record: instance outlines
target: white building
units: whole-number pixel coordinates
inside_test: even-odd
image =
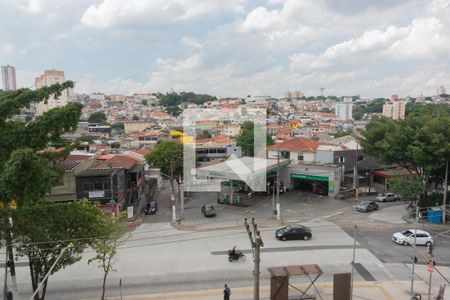
[[[2,84],[4,90],[7,91],[12,91],[16,90],[16,75],[15,68],[12,66],[6,65],[8,66],[1,66]]]
[[[57,107],[61,107],[67,105],[72,95],[72,89],[67,89],[61,93],[61,96],[55,99],[52,97],[49,98],[45,104],[44,101],[42,101],[36,104],[36,113],[38,117],[49,110]],[[57,83],[61,84],[66,81],[63,71],[57,70],[45,70],[43,74],[35,78],[35,88],[37,89],[45,86],[49,86]]]
[[[336,104],[335,113],[338,119],[341,120],[353,120],[352,114],[353,108],[352,97],[344,97],[343,102],[342,102]]]

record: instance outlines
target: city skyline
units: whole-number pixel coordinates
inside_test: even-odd
[[[450,23],[445,17],[450,11],[450,2],[446,0],[422,1],[380,1],[370,4],[364,4],[357,1],[294,1],[286,0],[250,1],[232,0],[224,2],[192,1],[175,1],[168,4],[162,1],[136,1],[131,5],[113,0],[93,1],[87,0],[61,3],[50,0],[0,1],[4,17],[0,22],[7,30],[0,38],[0,64],[16,66],[17,87],[32,87],[34,78],[47,69],[64,70],[67,78],[77,82],[75,91],[79,93],[99,92],[129,94],[145,92],[191,91],[221,96],[270,95],[279,99],[288,90],[302,90],[306,96],[321,94],[323,87],[325,95],[360,95],[364,97],[389,97],[392,93],[402,96],[435,95],[439,86],[450,87],[450,66],[445,62],[449,59]]]

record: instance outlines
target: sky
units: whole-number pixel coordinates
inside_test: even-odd
[[[34,78],[46,69],[64,70],[67,78],[76,82],[75,91],[79,93],[99,92],[128,94],[148,92],[192,91],[198,93],[207,93],[220,97],[244,97],[248,95],[268,95],[278,98],[286,91],[301,90],[308,96],[321,94],[320,88],[324,88],[324,95],[360,95],[364,98],[385,97],[395,94],[402,96],[435,95],[438,87],[442,85],[450,91],[450,0],[254,0],[0,0],[0,65],[12,65],[16,67],[18,87],[33,87]]]

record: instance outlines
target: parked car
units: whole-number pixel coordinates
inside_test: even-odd
[[[398,244],[405,245],[403,246],[409,245],[413,245],[414,243],[415,238],[416,240],[416,245],[423,245],[428,246],[432,244],[433,244],[433,239],[430,233],[426,231],[422,230],[409,229],[401,232],[394,233],[392,236],[392,241],[393,241]],[[415,231],[417,235],[416,239],[415,237]]]
[[[377,201],[382,202],[387,202],[400,200],[401,198],[400,196],[393,193],[382,193],[384,194],[379,194],[376,198]]]
[[[327,187],[319,186],[316,189],[316,193],[320,195],[328,195],[328,189]]]
[[[216,212],[214,206],[212,205],[203,205],[201,209],[202,212],[205,217],[212,217],[216,216]]]
[[[297,239],[308,240],[312,237],[312,234],[311,229],[305,226],[301,225],[290,225],[284,227],[277,230],[276,231],[275,235],[277,239],[285,241],[288,240],[293,240]]]
[[[368,212],[372,211],[377,210],[379,209],[379,205],[374,201],[362,201],[355,207],[357,211],[364,212]]]
[[[158,208],[157,203],[153,201],[146,203],[146,205],[144,211],[145,215],[154,214],[157,212]]]

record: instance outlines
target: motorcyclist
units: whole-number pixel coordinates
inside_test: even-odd
[[[237,249],[236,251],[236,247],[235,245],[229,253],[229,256],[234,259],[235,259],[239,258],[239,255]]]

